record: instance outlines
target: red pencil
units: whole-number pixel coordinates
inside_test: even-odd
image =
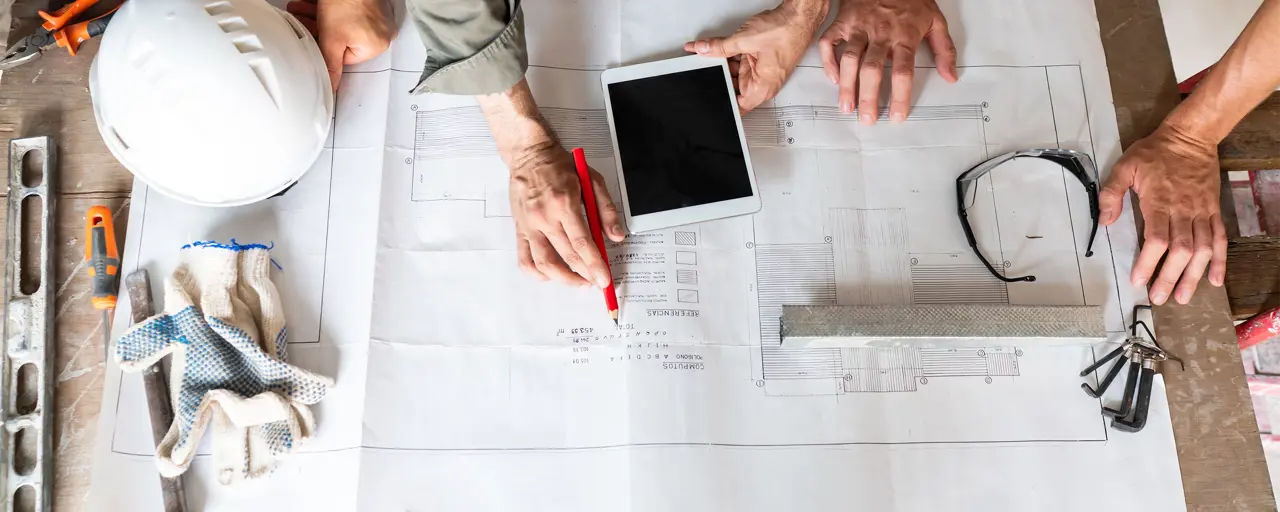
[[[590,172],[585,158],[585,154],[582,148],[577,148],[572,151],[581,187],[590,230],[595,243],[611,276],[611,270],[609,266],[609,257],[605,247],[603,231],[596,204]],[[606,304],[610,316],[617,326],[619,315],[619,307],[615,289],[611,278],[610,283],[604,290]]]

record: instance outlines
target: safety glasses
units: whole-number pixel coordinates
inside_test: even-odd
[[[970,195],[976,181],[1004,163],[1020,158],[1036,158],[1051,161],[1061,166],[1077,178],[1088,192],[1091,216],[1093,224],[1085,256],[1092,257],[1092,245],[1097,232],[1100,213],[1099,208],[1099,195],[1098,174],[1095,164],[1087,154],[1071,150],[1061,149],[1036,149],[1006,153],[977,165],[959,176],[956,183],[958,215],[968,243],[978,258],[995,277],[1005,282],[1032,282],[1036,280],[1035,276],[1008,277],[999,272],[980,251],[975,235],[968,219],[967,209],[972,202]]]

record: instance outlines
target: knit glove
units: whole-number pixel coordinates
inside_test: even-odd
[[[171,353],[170,395],[176,418],[156,450],[157,464],[163,476],[176,476],[187,470],[206,427],[212,422],[214,459],[220,483],[228,485],[267,474],[315,430],[314,418],[308,406],[321,400],[333,381],[286,363],[285,321],[278,293],[269,279],[270,257],[266,246],[227,244],[201,242],[182,248],[179,266],[165,282],[164,312],[132,327],[116,342],[113,354],[124,371],[138,372]]]

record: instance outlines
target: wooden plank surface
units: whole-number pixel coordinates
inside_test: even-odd
[[[104,366],[100,318],[87,301],[88,280],[80,263],[84,209],[93,204],[105,204],[117,212],[117,229],[122,238],[132,179],[113,159],[102,144],[95,128],[87,87],[88,66],[97,46],[89,42],[77,58],[53,51],[36,62],[5,73],[0,80],[0,139],[51,133],[59,143],[61,183],[56,246],[65,249],[57,255],[58,366],[55,501],[56,510],[86,510]],[[1241,373],[1241,364],[1230,333],[1225,294],[1206,286],[1191,307],[1158,309],[1157,318],[1161,339],[1189,361],[1187,373],[1166,372],[1186,496],[1190,510],[1275,510],[1256,427]],[[1123,143],[1127,145],[1151,130],[1178,99],[1156,0],[1096,0]],[[14,35],[27,34],[35,7],[43,7],[41,0],[20,0],[14,11],[19,23]]]
[[[57,287],[55,335],[57,339],[55,406],[56,426],[54,433],[55,465],[54,510],[87,510],[94,445],[101,402],[104,362],[102,314],[91,307],[88,297],[90,282],[82,264],[84,213],[90,206],[102,204],[114,212],[118,240],[123,244],[133,177],[110,156],[97,133],[88,92],[88,67],[98,45],[90,41],[74,59],[63,51],[50,51],[36,61],[4,73],[0,80],[0,139],[6,142],[11,138],[41,135],[52,135],[58,148],[59,184],[55,234],[55,282],[45,284]],[[19,0],[14,7],[15,26],[12,35],[19,37],[30,32],[36,8],[45,8],[28,0]]]
[[[1280,169],[1280,91],[1273,94],[1246,117],[1219,146],[1220,163],[1223,171]]]
[[[1245,319],[1269,308],[1280,307],[1280,237],[1267,236],[1232,239],[1228,248],[1228,269],[1226,287],[1233,319]]]
[[[1157,335],[1165,347],[1188,362],[1185,373],[1165,365],[1164,372],[1188,510],[1198,511],[1276,511],[1267,467],[1235,337],[1225,291],[1204,282],[1189,306],[1167,305],[1155,308]],[[1121,138],[1125,148],[1152,131],[1180,100],[1165,37],[1163,23],[1156,0],[1096,0]]]

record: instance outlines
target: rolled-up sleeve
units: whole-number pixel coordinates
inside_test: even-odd
[[[426,60],[420,82],[412,92],[417,93],[433,92],[463,95],[474,95],[498,93],[511,88],[523,78],[528,66],[528,59],[520,0],[407,0],[408,10],[426,48]]]

